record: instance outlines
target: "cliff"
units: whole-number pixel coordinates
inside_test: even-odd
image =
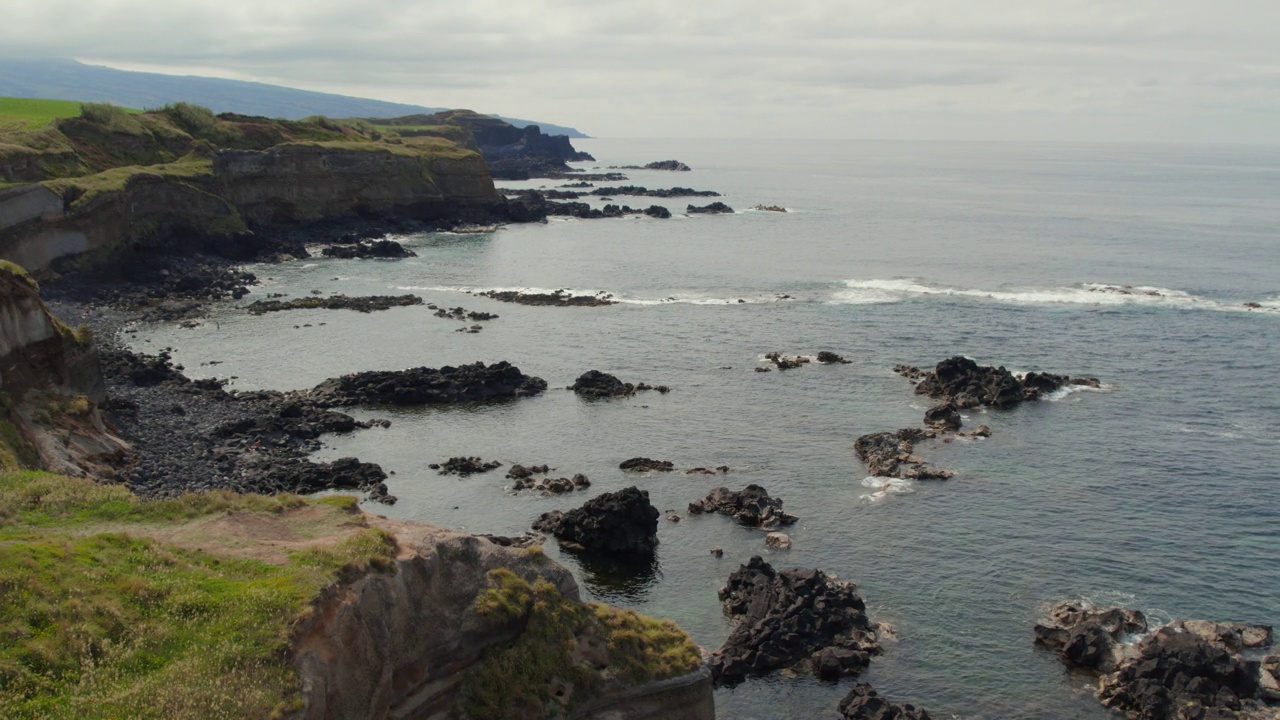
[[[368,719],[557,718],[580,720],[710,720],[715,717],[709,677],[692,642],[675,625],[580,600],[571,575],[536,548],[507,547],[485,538],[363,514],[349,497],[244,496],[215,492],[144,502],[123,488],[55,475],[0,472],[0,568],[15,589],[0,595],[0,615],[13,642],[0,645],[0,716],[11,718],[59,717]],[[94,583],[84,584],[83,567],[94,567]],[[57,562],[39,561],[52,552]]]
[[[129,445],[111,433],[97,407],[105,398],[105,390],[92,337],[85,330],[75,331],[52,316],[39,298],[39,285],[24,271],[14,264],[0,261],[0,388],[3,392],[0,422],[0,468],[38,467],[74,475],[110,475],[110,464],[125,456]]]
[[[343,123],[324,119],[296,122],[232,115],[214,116],[204,109],[181,104],[133,116],[117,108],[87,105],[83,117],[60,120],[38,132],[14,131],[0,137],[0,183],[12,183],[0,189],[0,256],[39,274],[54,269],[97,268],[122,255],[150,250],[184,253],[199,250],[236,257],[251,230],[264,226],[312,223],[349,218],[478,219],[505,215],[505,201],[497,194],[482,155],[446,136],[401,137],[360,122]]]

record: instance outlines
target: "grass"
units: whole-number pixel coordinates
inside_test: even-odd
[[[81,114],[81,103],[77,101],[53,100],[26,98],[0,97],[0,129],[33,130],[44,127],[56,119],[76,117]]]
[[[355,498],[334,496],[312,501],[289,495],[271,497],[212,492],[144,502],[122,487],[43,472],[0,472],[0,716],[9,719],[258,718],[281,717],[299,708],[299,681],[286,655],[292,629],[307,613],[320,590],[338,578],[367,570],[391,570],[396,547],[389,536],[373,528],[356,529],[339,541],[292,553],[284,563],[232,556],[161,542],[159,532],[194,519],[241,513],[279,515],[312,506],[350,522]],[[103,530],[127,526],[129,532]]]
[[[469,669],[461,684],[459,708],[462,717],[472,720],[551,717],[571,714],[577,697],[593,697],[606,686],[617,683],[635,685],[684,675],[698,669],[702,659],[695,643],[673,623],[596,603],[580,603],[564,598],[550,582],[540,579],[530,584],[506,569],[490,571],[490,587],[476,598],[474,609],[487,622],[501,626],[525,619],[526,629],[515,641],[487,650],[479,663]]]
[[[123,191],[130,180],[141,175],[154,175],[169,178],[187,180],[204,180],[213,178],[212,161],[194,153],[174,162],[154,165],[118,167],[90,175],[46,181],[44,185],[65,198],[71,193],[74,197],[72,209],[86,204],[106,193]]]

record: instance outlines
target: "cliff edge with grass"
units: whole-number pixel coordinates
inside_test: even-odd
[[[497,194],[483,156],[466,141],[465,132],[453,138],[439,135],[405,136],[363,121],[336,121],[325,118],[291,121],[226,114],[216,116],[204,108],[181,103],[150,112],[132,112],[115,106],[85,103],[79,116],[55,119],[45,126],[7,125],[0,128],[0,255],[40,274],[55,265],[97,266],[120,254],[142,249],[197,250],[234,255],[251,230],[342,219],[395,217],[422,220],[486,218],[504,213],[505,201]]]
[[[91,333],[59,322],[41,302],[38,283],[21,268],[0,260],[0,711],[5,720],[126,719],[463,720],[561,718],[576,720],[711,720],[714,716],[710,679],[698,648],[674,624],[583,601],[569,571],[548,559],[537,545],[521,549],[508,543],[365,514],[349,496],[241,495],[222,490],[145,500],[109,479],[131,451],[99,414],[104,386]]]

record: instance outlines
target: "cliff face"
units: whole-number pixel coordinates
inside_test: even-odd
[[[38,285],[21,269],[6,263],[0,266],[0,387],[4,391],[3,422],[13,432],[5,432],[0,450],[0,466],[34,466],[69,475],[95,475],[105,471],[105,463],[118,458],[128,450],[128,444],[113,435],[106,426],[96,406],[105,399],[105,389],[91,337],[75,332],[55,319],[40,300]]]
[[[427,219],[445,216],[462,210],[488,207],[498,202],[498,197],[482,157],[471,152],[456,158],[437,158],[408,151],[400,152],[390,147],[357,150],[328,147],[316,144],[290,144],[263,151],[221,151],[214,161],[214,172],[220,195],[233,204],[247,221],[255,223],[297,223],[351,215],[373,216],[396,213]]]
[[[459,703],[466,682],[488,652],[516,641],[532,622],[526,613],[514,612],[495,621],[478,610],[477,599],[492,586],[493,571],[510,571],[516,584],[549,583],[565,602],[578,606],[578,588],[567,570],[546,558],[540,551],[503,547],[481,538],[419,525],[374,520],[396,536],[400,551],[394,572],[373,573],[330,591],[316,603],[314,614],[297,630],[293,647],[295,662],[303,681],[303,707],[295,720],[369,719],[428,720],[470,716],[471,710]],[[715,716],[709,673],[702,668],[673,678],[633,685],[619,684],[562,706],[521,708],[518,717],[562,717],[583,720],[645,720],[661,718],[680,720],[711,720]],[[513,684],[538,681],[516,674],[503,679]]]

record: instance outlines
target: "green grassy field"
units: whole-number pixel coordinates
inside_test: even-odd
[[[0,128],[6,127],[14,129],[29,130],[37,129],[46,125],[55,119],[79,116],[81,109],[81,103],[77,101],[54,100],[23,98],[0,97]]]

